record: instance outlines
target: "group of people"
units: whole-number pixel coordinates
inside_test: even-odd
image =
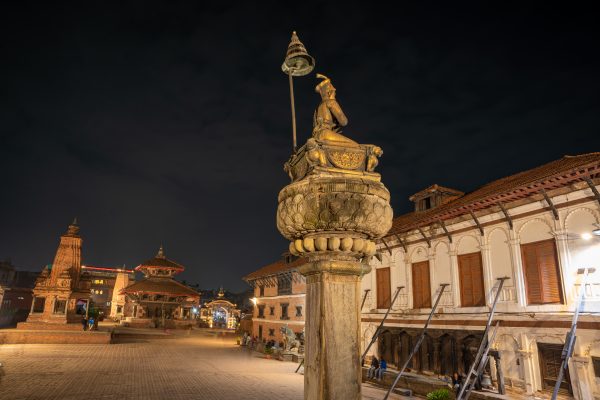
[[[87,317],[83,316],[81,321],[82,325],[84,331],[89,330],[89,331],[93,330],[97,330],[97,320],[93,317],[85,318]]]
[[[367,374],[368,379],[373,379],[382,380],[384,375],[387,368],[387,364],[385,359],[378,360],[375,356],[373,356],[370,367]]]
[[[258,338],[257,337],[253,337],[246,332],[245,331],[240,344],[243,346],[247,346],[249,349],[253,349],[258,342]]]
[[[367,374],[368,379],[373,379],[382,380],[384,376],[385,372],[387,368],[387,363],[384,359],[378,360],[377,357],[373,356],[370,367]],[[454,372],[451,379],[452,383],[452,387],[454,391],[458,394],[460,390],[462,383],[462,378],[458,372]]]

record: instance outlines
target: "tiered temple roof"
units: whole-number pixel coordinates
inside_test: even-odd
[[[164,253],[163,247],[161,246],[157,255],[153,258],[144,262],[134,269],[145,274],[145,278],[128,286],[122,290],[122,293],[135,294],[155,294],[168,295],[174,297],[183,296],[196,297],[200,296],[198,292],[185,285],[174,280],[173,276],[185,270],[185,268],[181,265],[171,260],[167,259]]]

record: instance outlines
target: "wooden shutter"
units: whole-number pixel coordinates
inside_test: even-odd
[[[560,275],[558,264],[556,248],[554,239],[541,243],[538,247],[538,263],[540,267],[542,282],[542,291],[544,303],[562,303],[562,295]]]
[[[461,299],[461,305],[464,307],[485,306],[485,298],[483,278],[482,258],[480,252],[465,254],[458,256],[459,275]]]
[[[542,304],[543,302],[541,285],[540,274],[537,262],[536,250],[535,246],[527,245],[522,245],[521,248],[523,265],[526,283],[526,289],[528,301],[529,304]]]
[[[562,295],[560,273],[558,263],[555,241],[551,239],[543,241],[521,245],[522,257],[525,275],[527,295],[529,304],[563,303]]]
[[[388,267],[384,268],[380,268],[376,270],[377,288],[377,309],[386,309],[390,307],[391,297],[390,269],[389,267]]]
[[[413,308],[431,308],[431,292],[430,285],[429,264],[428,260],[423,262],[416,263],[412,263],[413,298]]]

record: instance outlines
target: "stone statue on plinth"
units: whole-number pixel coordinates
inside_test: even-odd
[[[313,119],[313,136],[316,140],[324,142],[330,142],[334,144],[344,145],[354,147],[358,147],[357,143],[341,134],[341,128],[348,124],[348,120],[336,99],[336,90],[328,77],[317,73],[317,78],[324,79],[316,86],[315,91],[321,95],[322,100],[315,111]]]
[[[290,240],[289,251],[295,255],[308,258],[308,262],[298,269],[306,278],[305,365],[305,399],[316,400],[332,399],[357,400],[361,398],[360,333],[360,279],[370,271],[369,260],[376,252],[376,240],[384,236],[391,227],[393,215],[389,192],[381,182],[381,176],[374,171],[383,152],[379,146],[359,144],[341,134],[340,130],[348,121],[335,97],[335,89],[328,78],[318,75],[323,80],[316,88],[322,100],[315,113],[312,137],[292,155],[284,167],[292,182],[281,190],[278,197],[277,226],[282,235]]]

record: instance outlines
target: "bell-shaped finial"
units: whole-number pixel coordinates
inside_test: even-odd
[[[164,259],[165,257],[164,252],[163,245],[161,244],[157,254],[156,257],[156,258],[160,258]]]
[[[294,76],[303,76],[309,74],[314,69],[315,61],[313,57],[309,55],[303,44],[299,39],[295,31],[292,34],[291,41],[288,47],[286,56],[281,68],[284,73]]]

